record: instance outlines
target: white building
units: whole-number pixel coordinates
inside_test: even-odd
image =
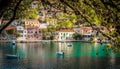
[[[65,40],[73,40],[73,34],[76,33],[72,30],[59,30],[57,31],[56,32],[56,40],[60,41]]]
[[[16,28],[17,32],[21,35],[16,39],[19,40],[26,40],[27,35],[27,31],[26,28],[25,30],[23,26],[17,26]]]
[[[85,40],[89,40],[92,36],[93,35],[97,34],[95,33],[97,32],[90,27],[81,27],[79,28],[75,28],[74,31],[79,34],[83,35],[84,39]]]
[[[43,24],[40,24],[40,29],[44,29],[48,27],[49,24],[45,23],[41,23]]]
[[[80,28],[76,28],[73,30],[77,33],[84,35],[90,35],[94,34],[94,30],[90,27],[82,27]]]
[[[20,26],[22,24],[21,21],[17,20],[13,20],[15,21],[12,21],[11,25],[16,26]]]

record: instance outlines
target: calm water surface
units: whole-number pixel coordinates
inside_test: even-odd
[[[114,53],[111,49],[107,49],[105,46],[105,44],[101,45],[96,43],[92,43],[76,42],[42,42],[40,43],[17,43],[17,45],[13,45],[10,43],[0,43],[0,69],[120,69],[120,54],[116,53]],[[20,57],[19,59],[6,59],[6,54],[16,55]],[[64,56],[62,55],[57,55],[56,52],[59,52],[62,51],[64,52]],[[72,46],[68,46],[69,43]]]

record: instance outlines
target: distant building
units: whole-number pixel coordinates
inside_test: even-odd
[[[81,27],[79,28],[74,28],[74,31],[79,34],[83,35],[83,39],[85,40],[89,40],[92,36],[93,34],[94,36],[97,32],[90,27]]]
[[[57,31],[56,32],[56,40],[60,41],[65,40],[73,40],[73,34],[76,33],[72,30],[59,30]]]
[[[27,30],[22,26],[18,26],[16,27],[17,33],[19,34],[19,38],[18,36],[17,40],[26,40],[27,36]]]
[[[41,40],[42,38],[42,34],[41,30],[37,27],[26,26],[25,29],[26,27],[27,33],[27,40]]]
[[[98,39],[102,39],[101,36],[103,36],[99,31],[92,29],[94,28],[88,27],[82,27],[78,28],[74,28],[74,31],[79,34],[83,35],[83,39],[86,40],[88,40],[95,35],[96,35],[95,39],[97,40]],[[101,31],[104,33],[107,33],[114,30],[113,28],[109,28],[102,26],[98,27],[100,30]]]
[[[11,25],[14,26],[18,26],[22,25],[22,22],[19,20],[16,20],[12,21]]]
[[[34,27],[38,27],[39,29],[40,25],[40,24],[38,20],[26,19],[28,20],[24,20],[22,21],[25,27],[28,26]]]
[[[94,34],[93,31],[94,30],[90,27],[79,27],[81,28],[76,28],[73,30],[77,33],[84,35],[90,35]]]
[[[47,28],[49,24],[45,23],[41,23],[43,24],[40,24],[40,29],[42,29]]]

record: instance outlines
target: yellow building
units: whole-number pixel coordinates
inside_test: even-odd
[[[38,20],[26,19],[28,20],[23,20],[23,24],[26,26],[24,27],[28,26],[35,27],[40,27],[40,24]]]

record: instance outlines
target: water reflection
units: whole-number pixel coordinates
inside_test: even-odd
[[[112,53],[110,49],[106,49],[104,45],[97,44],[97,46],[93,44],[87,43],[67,43],[69,42],[65,43],[66,42],[62,43],[62,42],[57,43],[53,43],[49,42],[50,43],[18,43],[17,46],[12,46],[8,44],[7,44],[6,48],[7,47],[6,53],[13,54],[17,54],[22,58],[46,58],[55,57],[55,53],[58,51],[62,51],[65,52],[65,57],[73,57],[88,56],[92,56],[101,57],[112,56],[112,54],[110,53]],[[71,44],[71,47],[68,46],[68,44]]]
[[[111,49],[106,49],[105,45],[96,44],[79,42],[46,42],[40,43],[16,43],[18,44],[14,46],[8,43],[4,44],[1,43],[0,46],[0,67],[1,67],[0,69],[106,69],[111,67],[116,68],[116,64],[118,68],[120,63],[120,60],[118,56],[120,56],[113,53]],[[5,53],[6,54],[16,54],[20,56],[20,59],[18,60],[9,60],[4,58]],[[60,57],[56,56],[56,52],[58,52],[59,51],[64,51],[65,54],[64,57]],[[70,45],[72,46],[69,46]],[[97,53],[99,54],[96,54]]]

